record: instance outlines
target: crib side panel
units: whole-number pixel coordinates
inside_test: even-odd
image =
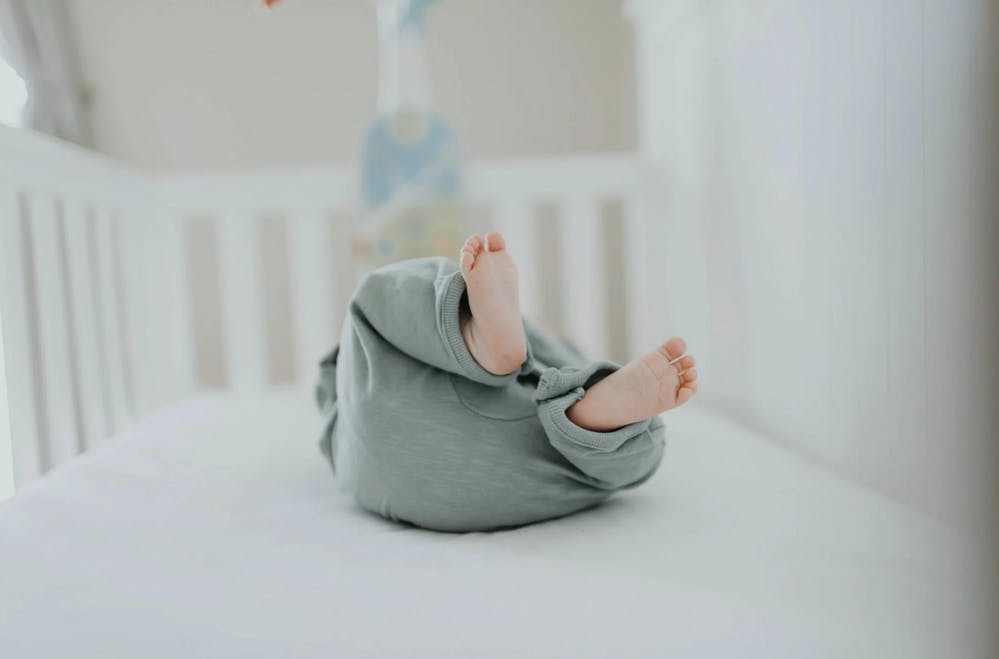
[[[154,223],[138,226],[154,202],[148,178],[106,158],[31,132],[0,130],[0,477],[0,499],[99,442],[127,428],[136,418],[175,397],[190,386],[162,364],[184,363],[183,332],[162,318],[172,316],[163,306],[185,307],[162,281],[178,279],[182,262],[168,240],[160,240]],[[166,379],[169,387],[148,386]],[[147,351],[153,359],[136,358]]]

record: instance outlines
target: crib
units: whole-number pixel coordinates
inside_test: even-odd
[[[352,175],[336,168],[199,175],[151,175],[42,136],[6,129],[0,132],[3,235],[3,337],[5,409],[15,485],[20,486],[126,428],[132,421],[203,387],[241,391],[311,384],[320,357],[335,343],[346,304],[360,271],[351,252],[355,185]],[[622,359],[655,336],[649,308],[635,301],[647,299],[650,229],[642,211],[643,170],[635,155],[601,154],[576,158],[476,163],[468,172],[467,203],[474,230],[503,230],[522,267],[524,313],[563,333],[589,353]],[[268,258],[261,248],[263,242],[279,244],[281,258]]]
[[[0,476],[0,508],[0,648],[2,656],[671,656],[955,656],[963,653],[975,623],[956,605],[971,582],[973,552],[943,524],[780,448],[774,441],[699,403],[668,417],[670,443],[663,469],[651,483],[587,514],[498,534],[447,535],[400,527],[363,513],[340,495],[314,444],[320,427],[309,393],[319,357],[333,345],[358,271],[351,252],[354,182],[346,171],[330,168],[174,175],[152,174],[38,135],[4,129],[0,131],[0,454],[13,468]],[[476,230],[502,230],[521,265],[524,313],[565,334],[584,350],[623,360],[667,335],[666,321],[651,301],[664,274],[654,246],[664,240],[654,212],[660,177],[634,153],[472,163],[468,170],[467,201]]]

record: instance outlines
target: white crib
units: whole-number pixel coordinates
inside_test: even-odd
[[[670,447],[660,473],[647,485],[589,513],[504,533],[451,536],[398,527],[359,512],[337,489],[312,440],[320,424],[308,394],[316,360],[332,345],[355,274],[349,244],[353,182],[345,173],[327,169],[179,176],[154,175],[36,135],[0,129],[0,466],[13,464],[0,477],[0,511],[0,653],[4,656],[478,656],[871,656],[973,656],[975,619],[964,614],[975,555],[951,529],[781,449],[775,443],[693,403],[669,415]],[[622,359],[662,337],[667,329],[652,300],[663,275],[653,250],[664,240],[646,197],[659,186],[635,156],[603,155],[474,164],[469,170],[468,195],[477,226],[503,229],[522,268],[525,312],[566,333],[586,350]]]
[[[3,425],[0,451],[12,454],[13,474],[0,475],[0,494],[5,494],[115,433],[170,401],[204,387],[245,390],[310,383],[318,360],[333,344],[356,273],[350,248],[354,183],[349,173],[331,168],[176,176],[150,174],[36,134],[0,129],[0,218],[3,268],[0,289],[4,367],[0,403]],[[650,230],[642,216],[643,169],[634,155],[612,155],[475,163],[468,170],[467,197],[477,228],[495,227],[505,232],[522,268],[524,312],[561,331],[592,354],[623,358],[653,336],[649,308],[634,301],[647,299]]]

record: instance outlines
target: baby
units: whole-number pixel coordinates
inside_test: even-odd
[[[363,508],[393,520],[442,531],[473,531],[515,526],[566,515],[593,506],[617,490],[637,486],[655,473],[664,453],[664,424],[657,415],[689,400],[695,392],[697,375],[682,339],[676,338],[622,367],[606,361],[589,362],[571,346],[523,322],[519,308],[517,270],[501,235],[496,232],[469,238],[461,249],[458,265],[444,258],[414,259],[385,267],[366,275],[353,296],[339,346],[322,361],[317,395],[327,425],[320,443],[342,486]]]

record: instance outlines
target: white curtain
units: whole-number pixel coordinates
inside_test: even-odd
[[[25,126],[86,146],[92,145],[88,108],[87,89],[83,81],[68,3],[63,0],[0,0],[0,52],[26,82],[28,93],[25,121]]]

